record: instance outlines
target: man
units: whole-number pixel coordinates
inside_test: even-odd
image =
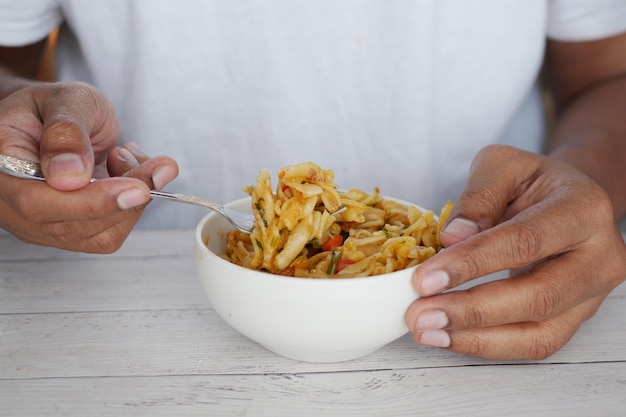
[[[275,173],[280,167],[309,159],[335,171],[339,186],[367,189],[379,185],[383,193],[436,209],[444,201],[459,195],[442,239],[447,249],[418,268],[413,283],[422,297],[408,310],[406,321],[418,342],[462,353],[490,357],[547,357],[563,346],[615,286],[625,280],[626,250],[615,221],[626,213],[626,194],[622,192],[626,168],[624,109],[626,105],[626,4],[612,0],[479,1],[343,1],[187,2],[54,0],[5,2],[0,22],[0,60],[4,65],[0,79],[0,153],[41,161],[47,184],[3,178],[0,187],[0,227],[24,240],[71,250],[109,253],[117,248],[139,220],[139,227],[189,227],[195,217],[182,215],[179,207],[149,206],[148,189],[165,187],[179,172],[178,189],[224,201],[240,196],[238,189],[253,182],[261,167]],[[31,81],[47,34],[59,24],[59,84],[41,84]],[[557,110],[556,124],[542,151],[543,127],[536,78],[545,65]],[[514,269],[514,277],[456,292],[446,291],[495,271]],[[149,158],[146,153],[172,155]],[[93,175],[105,179],[89,184]]]

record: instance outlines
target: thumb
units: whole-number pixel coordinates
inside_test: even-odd
[[[103,160],[116,143],[119,135],[119,126],[112,105],[102,93],[87,85],[75,83],[65,83],[54,88],[48,96],[42,99],[40,106],[43,123],[40,141],[40,157],[42,170],[47,182],[54,188],[67,191],[79,189],[87,185],[93,177],[95,164]]]
[[[444,247],[449,247],[466,239],[480,232],[490,228],[514,214],[520,204],[530,204],[518,200],[539,168],[541,160],[528,152],[502,145],[491,145],[482,149],[475,157],[464,189],[457,201],[447,223],[441,232],[440,239]]]

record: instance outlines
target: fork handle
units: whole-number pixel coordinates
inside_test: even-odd
[[[151,190],[150,193],[151,198],[156,198],[179,202],[184,203],[206,207],[210,208],[214,210],[218,210],[222,207],[216,203],[199,197],[191,196],[183,194],[166,192],[167,191],[157,191]]]

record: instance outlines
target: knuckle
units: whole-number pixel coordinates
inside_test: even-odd
[[[470,304],[465,310],[463,316],[463,325],[465,328],[480,327],[485,323],[486,315],[484,311],[480,305]]]
[[[471,201],[473,206],[482,207],[485,212],[496,212],[500,204],[501,198],[496,194],[494,189],[486,185],[482,184],[483,185],[477,185],[464,191],[464,201]]]
[[[540,320],[551,317],[560,311],[562,299],[560,291],[554,286],[549,284],[545,284],[535,290],[530,301],[529,309],[530,315],[529,320],[534,320],[532,321]]]
[[[486,162],[493,161],[500,161],[504,159],[511,159],[510,156],[518,151],[512,147],[500,144],[488,144],[480,149],[476,154],[473,163],[474,165]]]
[[[94,110],[99,111],[104,111],[108,112],[111,108],[111,104],[107,97],[99,90],[88,83],[77,81],[63,81],[53,85],[53,89],[50,98],[58,100],[65,100],[69,99],[75,102],[82,102],[94,106]]]
[[[59,246],[65,247],[69,244],[75,244],[82,240],[80,232],[76,233],[75,228],[68,222],[61,221],[57,222],[47,223],[45,229],[44,229],[47,236]]]
[[[123,243],[124,237],[120,235],[112,233],[107,230],[92,235],[90,228],[83,223],[56,222],[48,225],[45,231],[49,239],[54,242],[54,246],[68,250],[79,251],[87,253],[110,254],[119,250]]]
[[[464,281],[463,276],[467,276],[472,277],[478,276],[482,274],[482,269],[485,264],[486,263],[482,262],[479,255],[480,251],[474,251],[474,252],[465,256],[458,260],[458,263],[454,269],[450,271],[451,285],[455,285],[460,283]]]
[[[486,351],[487,351],[487,347],[486,342],[482,338],[477,335],[470,335],[467,341],[467,347],[466,352],[468,355],[480,357],[484,356]]]
[[[535,337],[529,347],[527,357],[532,360],[542,360],[547,358],[553,355],[558,349],[556,344],[552,337],[545,333],[541,333],[541,334]]]
[[[543,251],[542,244],[543,240],[541,231],[537,225],[532,225],[522,224],[518,226],[516,234],[511,238],[514,239],[513,244],[509,246],[512,251],[512,259],[521,262],[535,261],[539,259],[543,256]]]
[[[94,89],[93,87],[86,83],[78,81],[60,81],[49,86],[49,96],[53,99],[64,99],[67,97],[74,98],[78,98],[81,96],[90,95]]]
[[[604,189],[598,187],[594,190],[596,191],[591,193],[590,201],[594,202],[592,209],[592,212],[595,213],[598,218],[605,219],[609,219],[611,222],[614,218],[614,213],[613,206],[611,200],[609,196]]]
[[[583,194],[587,197],[584,199],[579,199],[574,203],[572,211],[578,222],[577,226],[584,237],[584,231],[596,232],[602,230],[596,226],[600,224],[612,226],[614,223],[614,213],[612,201],[607,191],[589,179],[588,182],[579,187],[578,194]],[[572,188],[571,184],[567,183],[563,185]],[[589,228],[590,225],[594,225],[597,227]]]
[[[124,241],[124,238],[117,236],[112,236],[107,233],[96,236],[95,240],[95,244],[96,252],[104,254],[111,254],[117,252],[121,247]]]

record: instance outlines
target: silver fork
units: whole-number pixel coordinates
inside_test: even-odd
[[[251,233],[255,222],[253,215],[242,211],[226,207],[206,199],[189,195],[159,191],[150,191],[151,198],[165,199],[165,200],[202,206],[215,211],[223,216],[235,227],[239,230],[245,233]],[[39,164],[31,161],[24,160],[9,156],[0,154],[0,172],[20,178],[26,179],[41,180],[45,181]]]
[[[220,214],[230,222],[234,227],[243,232],[249,234],[253,231],[255,220],[253,215],[239,210],[226,207],[212,201],[199,197],[182,194],[150,190],[150,198],[154,198],[206,207]],[[46,181],[38,163],[9,156],[0,154],[0,172],[20,178]],[[342,212],[346,209],[345,205],[341,205],[333,214],[334,215]]]

